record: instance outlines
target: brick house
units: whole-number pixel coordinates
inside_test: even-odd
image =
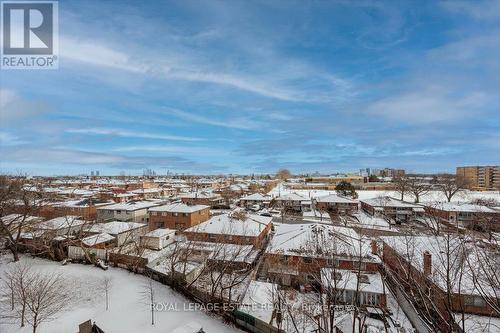
[[[255,205],[260,205],[258,206],[262,208],[264,207],[268,207],[272,199],[271,196],[262,194],[260,193],[255,193],[250,195],[240,198],[240,206],[247,208],[250,208]]]
[[[173,229],[178,230],[183,230],[192,227],[208,220],[210,216],[210,207],[206,205],[190,205],[183,203],[175,203],[166,205],[149,208],[149,226],[150,230],[161,228]]]
[[[272,226],[272,217],[268,217],[257,215],[249,214],[242,217],[237,217],[230,213],[212,217],[208,220],[198,225],[185,230],[184,233],[188,240],[199,241],[225,243],[241,245],[252,245],[257,248],[261,247],[267,238]]]
[[[264,266],[268,277],[281,284],[297,286],[304,283],[320,283],[320,272],[322,268],[333,267],[347,270],[360,269],[361,271],[374,272],[378,270],[380,259],[371,253],[370,246],[364,241],[360,241],[360,236],[351,228],[314,223],[306,224],[281,224],[276,226],[274,235],[264,255]]]
[[[95,220],[97,217],[97,209],[112,204],[113,202],[87,198],[88,199],[76,200],[72,200],[56,203],[52,205],[54,217],[69,215],[73,215],[78,216],[85,220]]]
[[[413,218],[424,213],[424,208],[420,205],[398,200],[388,196],[387,196],[370,199],[360,200],[361,208],[367,213],[372,216],[382,216],[390,220],[394,223],[408,222]]]
[[[500,210],[496,210],[492,208],[475,204],[465,203],[439,202],[434,203],[425,203],[425,209],[426,213],[452,225],[472,229],[478,229],[483,230],[491,228],[491,231],[496,232],[500,231]]]
[[[218,194],[210,192],[205,192],[201,192],[187,193],[180,196],[181,201],[186,204],[195,205],[207,205],[213,208],[223,204],[224,200],[222,196]]]
[[[316,209],[323,211],[326,211],[341,215],[348,214],[358,211],[358,202],[352,199],[332,194],[327,196],[321,197],[314,200]]]
[[[450,323],[455,323],[454,316],[464,313],[468,315],[485,316],[486,320],[492,317],[500,317],[500,313],[496,311],[490,304],[500,304],[497,287],[491,284],[491,278],[482,268],[485,258],[494,258],[497,254],[486,247],[474,247],[474,241],[465,240],[456,235],[449,238],[442,236],[418,236],[409,238],[404,236],[386,236],[381,238],[383,243],[382,258],[385,267],[396,282],[407,294],[413,295],[410,300],[418,310],[425,312],[425,308],[433,308],[432,314],[427,316],[428,320],[435,328],[443,332],[460,331],[459,327],[450,328]],[[421,299],[417,296],[423,293],[431,297],[428,299]]]
[[[157,201],[132,201],[128,202],[118,203],[97,208],[97,222],[113,221],[134,222],[147,223],[148,219],[148,209],[160,205],[161,203]]]

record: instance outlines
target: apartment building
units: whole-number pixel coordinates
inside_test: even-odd
[[[456,176],[464,179],[467,181],[467,185],[469,189],[482,191],[487,190],[500,190],[500,166],[466,166],[462,167],[456,167]]]
[[[175,203],[166,205],[149,208],[149,226],[150,230],[161,228],[173,229],[178,230],[183,230],[197,225],[208,220],[210,217],[210,207],[206,205],[190,205],[183,203]]]

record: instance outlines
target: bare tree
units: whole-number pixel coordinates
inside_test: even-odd
[[[420,201],[421,196],[427,194],[429,191],[429,186],[423,182],[417,177],[408,177],[408,187],[409,191],[414,197],[415,203],[419,203]]]
[[[53,320],[69,303],[71,299],[71,295],[61,275],[50,273],[36,273],[30,284],[27,288],[26,295],[26,305],[29,315],[27,318],[28,323],[32,326],[32,333],[36,333],[37,329],[40,324]]]
[[[2,299],[2,317],[8,320],[19,321],[21,327],[25,327],[26,315],[26,308],[28,288],[32,286],[34,276],[33,271],[29,265],[25,263],[16,263],[9,267],[9,268],[1,279],[3,287],[3,291],[1,295]]]
[[[290,178],[291,176],[291,172],[287,169],[281,169],[277,172],[276,177],[281,180],[286,180]]]
[[[155,288],[153,279],[152,279],[148,277],[148,280],[144,283],[142,287],[142,291],[140,292],[141,298],[144,302],[150,306],[151,314],[151,325],[155,325],[154,309],[155,311]]]
[[[106,312],[109,308],[109,294],[111,290],[112,286],[112,279],[108,277],[104,277],[101,282],[100,289],[105,295],[105,302]]]
[[[439,190],[446,196],[448,202],[450,202],[454,195],[462,191],[466,188],[468,184],[465,178],[456,176],[451,174],[440,174],[437,179],[438,185]]]
[[[22,233],[39,221],[32,216],[38,214],[44,207],[47,203],[47,197],[42,188],[31,185],[22,177],[10,177],[3,175],[0,178],[0,236],[3,236],[7,241],[7,248],[11,251],[14,261],[19,261],[19,245]]]
[[[393,178],[393,181],[395,185],[395,189],[400,195],[400,200],[404,200],[404,195],[410,191],[409,180],[406,176],[398,176]]]

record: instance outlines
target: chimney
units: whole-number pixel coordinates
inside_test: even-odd
[[[423,254],[423,272],[426,277],[430,276],[432,273],[432,258],[431,254],[427,251],[426,250]]]
[[[378,253],[378,246],[376,240],[372,240],[371,243],[371,253],[375,255],[379,254]]]

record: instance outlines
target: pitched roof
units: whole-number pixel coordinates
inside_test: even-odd
[[[171,204],[163,205],[150,208],[149,211],[156,212],[168,212],[187,213],[191,213],[205,209],[210,207],[206,205],[188,205],[184,203],[173,203]]]
[[[233,218],[230,213],[212,217],[207,221],[185,230],[187,232],[191,232],[215,234],[221,234],[245,236],[258,236],[263,231],[265,227],[271,223],[273,217],[268,217],[252,214],[248,214],[244,220]]]

